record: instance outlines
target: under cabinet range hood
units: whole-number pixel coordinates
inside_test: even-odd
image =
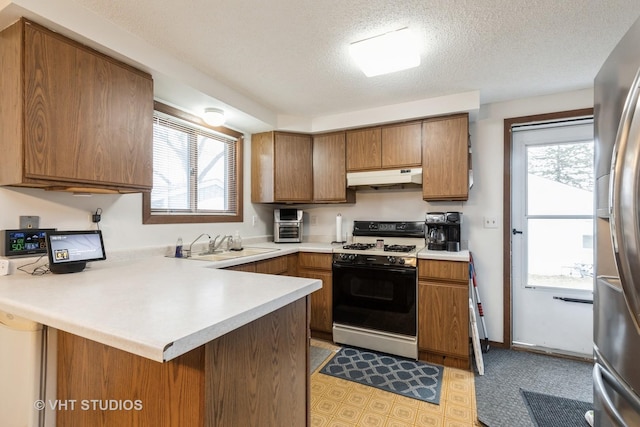
[[[405,184],[422,185],[422,168],[412,168],[410,169],[394,169],[347,173],[347,187],[360,187],[362,186],[377,187],[399,185]]]

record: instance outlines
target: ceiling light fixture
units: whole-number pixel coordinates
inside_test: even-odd
[[[415,67],[420,66],[420,58],[417,41],[407,27],[363,40],[351,43],[350,48],[351,55],[367,77],[377,76]]]
[[[205,108],[204,112],[203,119],[206,123],[212,126],[221,126],[225,121],[225,114],[223,110],[218,108]]]

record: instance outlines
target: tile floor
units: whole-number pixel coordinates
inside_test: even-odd
[[[311,376],[311,425],[321,427],[387,427],[428,426],[459,427],[480,426],[477,419],[474,379],[473,372],[445,367],[439,405],[420,401],[319,373],[320,368],[333,356],[330,356]],[[311,344],[331,349],[338,348],[323,341],[313,340]]]

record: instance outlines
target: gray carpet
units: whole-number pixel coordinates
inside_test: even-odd
[[[322,363],[330,356],[334,354],[334,352],[328,349],[323,348],[311,345],[310,348],[310,373],[315,372]]]
[[[479,421],[490,427],[513,427],[517,426],[536,427],[519,389],[593,403],[592,378],[592,363],[571,360],[527,352],[501,349],[492,347],[488,353],[483,354],[485,369],[485,376],[475,376],[475,386]]]
[[[527,405],[532,418],[538,427],[590,427],[585,418],[586,411],[594,409],[592,403],[575,400],[522,390],[523,397]]]

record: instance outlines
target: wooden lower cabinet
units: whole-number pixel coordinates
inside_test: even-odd
[[[449,261],[419,260],[418,272],[419,276],[418,289],[418,335],[419,359],[430,362],[463,369],[470,369],[469,312],[468,262]]]
[[[298,257],[298,276],[308,278],[318,279],[322,281],[323,287],[319,290],[311,294],[310,326],[311,330],[311,336],[332,341],[332,328],[333,324],[332,311],[333,304],[332,279],[332,254],[324,253],[309,253],[301,252]]]
[[[310,426],[309,395],[309,371],[308,298],[302,298],[168,362],[161,363],[61,331],[58,334],[58,370],[57,401],[75,402],[75,410],[57,410],[57,426],[146,426],[167,427],[198,426]],[[113,400],[119,408],[102,410],[100,406],[111,405]]]
[[[265,274],[284,275],[294,276],[296,271],[296,264],[297,254],[291,254],[282,256],[238,265],[225,268],[225,269],[237,271],[261,273]]]

